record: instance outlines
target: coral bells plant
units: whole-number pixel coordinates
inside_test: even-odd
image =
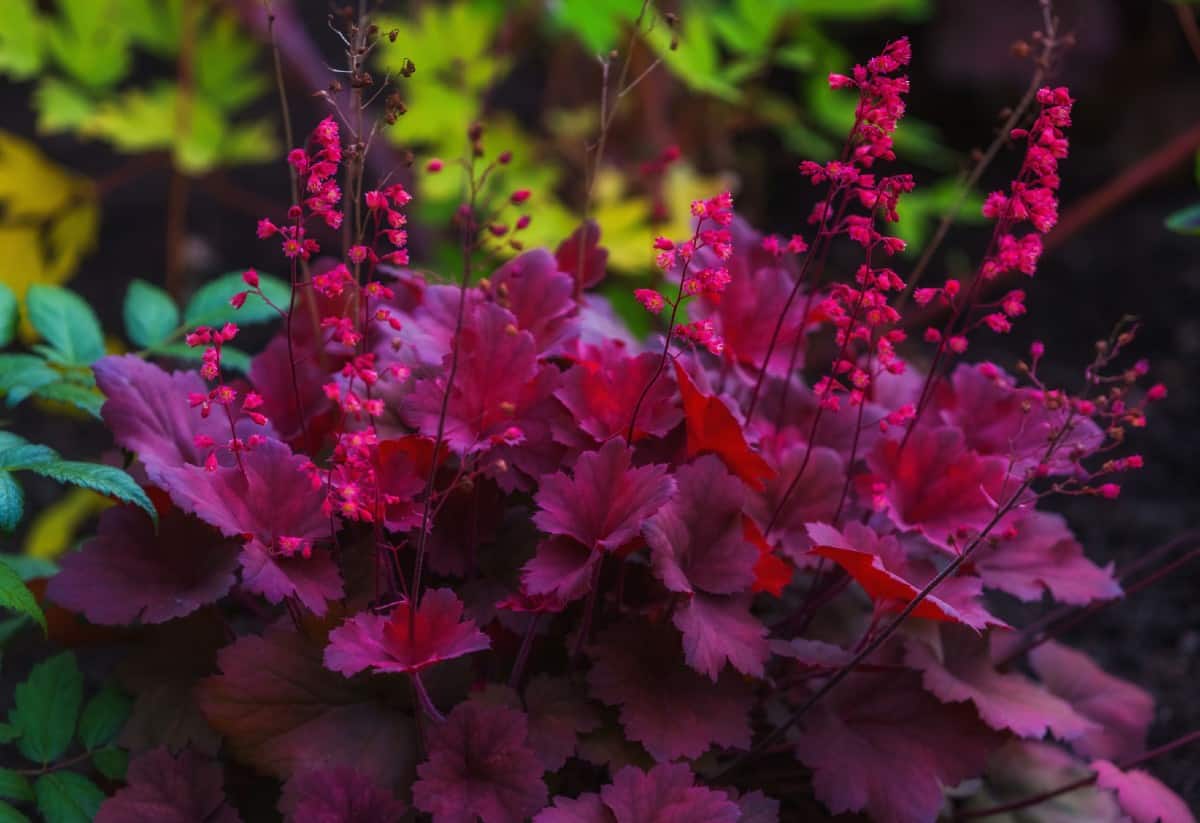
[[[408,267],[405,185],[363,185],[362,141],[331,115],[288,158],[299,192],[284,221],[257,224],[291,274],[288,305],[271,303],[252,269],[231,305],[265,299],[284,321],[244,378],[226,371],[222,349],[239,334],[236,324],[192,329],[186,343],[204,350],[199,372],[171,372],[131,355],[105,358],[94,367],[114,441],[133,455],[160,521],[128,505],[106,510],[97,535],[64,561],[47,597],[101,625],[138,625],[134,763],[97,820],[144,820],[146,802],[234,819],[211,754],[281,782],[280,811],[288,821],[459,821],[564,823],[866,819],[899,823],[946,820],[1190,821],[1183,803],[1139,766],[1197,734],[1146,750],[1152,698],[1054,639],[1057,620],[1011,625],[1015,602],[1057,602],[1068,618],[1123,597],[1124,576],[1087,558],[1064,518],[1043,505],[1059,495],[1118,498],[1121,474],[1143,464],[1123,446],[1164,388],[1143,386],[1148,365],[1129,360],[1138,324],[1123,320],[1071,388],[1047,383],[1040,342],[1013,368],[965,359],[972,335],[1007,333],[1026,310],[1023,291],[994,289],[1007,275],[1033,276],[1055,213],[1073,101],[1065,87],[1037,91],[1032,121],[1005,136],[1024,151],[1012,185],[985,200],[995,232],[970,278],[910,289],[900,265],[897,208],[917,182],[893,171],[893,136],[904,116],[911,48],[904,38],[849,74],[830,76],[831,94],[858,95],[855,121],[838,160],[798,165],[817,202],[793,237],[762,236],[737,216],[728,191],[691,203],[691,236],[653,241],[659,284],[635,292],[662,334],[636,340],[593,288],[603,277],[605,255],[595,228],[583,227],[554,254],[509,241],[510,260],[481,277],[484,253],[528,224],[529,190],[497,191],[482,127],[471,127],[464,201],[453,217],[463,256],[454,284]],[[835,245],[854,253],[848,270],[832,264]],[[326,247],[335,230],[344,238],[339,257]],[[165,700],[178,723],[155,716]]]

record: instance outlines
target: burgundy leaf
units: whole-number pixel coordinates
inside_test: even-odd
[[[763,491],[749,498],[747,510],[760,528],[765,528],[780,505],[785,504],[771,532],[771,540],[779,542],[782,552],[798,565],[807,561],[805,554],[812,545],[807,535],[806,527],[808,523],[832,521],[844,486],[845,470],[842,458],[831,448],[817,446],[804,466],[808,446],[801,443],[794,443],[766,450],[778,475],[767,482]],[[804,471],[792,493],[784,504],[784,496],[803,465]],[[770,446],[772,441],[765,441],[764,446]]]
[[[994,515],[997,506],[1016,490],[1016,484],[1006,490],[1007,463],[1002,457],[981,457],[965,447],[963,433],[955,427],[918,428],[903,446],[899,440],[881,440],[868,457],[868,464],[886,488],[879,500],[887,508],[893,521],[900,529],[918,529],[932,542],[950,550],[962,550],[966,534],[980,531]]]
[[[544,477],[535,499],[540,509],[534,516],[534,523],[546,533],[570,536],[591,549],[615,550],[638,535],[644,521],[656,512],[673,494],[676,482],[668,476],[666,467],[659,465],[632,467],[632,451],[622,440],[614,439],[604,444],[599,451],[582,454],[575,465],[573,478],[561,473]]]
[[[603,442],[615,436],[626,434],[637,402],[657,371],[661,357],[653,351],[631,356],[622,342],[609,340],[600,345],[584,347],[577,362],[563,374],[555,396],[570,412],[581,429],[596,440]],[[635,441],[646,435],[663,436],[676,426],[683,417],[675,397],[675,387],[668,379],[655,379],[642,402],[633,436]]]
[[[756,790],[745,794],[736,800],[741,816],[738,823],[780,823],[780,802]]]
[[[458,368],[448,401],[444,433],[445,441],[455,453],[485,451],[504,439],[514,422],[531,403],[527,388],[538,374],[536,342],[529,332],[520,330],[513,314],[493,303],[481,303],[469,311],[458,341]],[[408,422],[429,438],[437,434],[451,355],[447,354],[439,374],[416,383],[406,402],[404,414]]]
[[[1047,591],[1058,601],[1074,605],[1085,605],[1095,600],[1107,600],[1122,596],[1122,589],[1114,578],[1111,565],[1101,569],[1085,557],[1083,548],[1075,539],[1061,515],[1030,510],[1018,514],[999,531],[1001,535],[982,544],[972,557],[986,587],[1004,591],[1026,602],[1038,602]]]
[[[214,526],[227,536],[247,536],[249,540],[242,555],[243,579],[246,587],[276,603],[295,594],[313,613],[324,614],[327,600],[341,596],[341,581],[330,556],[321,550],[312,550],[310,558],[287,547],[288,539],[310,543],[329,534],[330,522],[322,508],[323,494],[319,486],[314,486],[305,468],[307,461],[278,440],[269,440],[242,454],[240,463],[210,471],[192,465],[163,470],[161,479],[177,505]]]
[[[544,248],[526,252],[507,262],[491,275],[489,290],[499,304],[513,314],[517,322],[517,327],[532,334],[539,352],[544,352],[555,346],[569,329],[576,306],[573,296],[574,288],[572,277],[562,271],[554,258]]]
[[[971,707],[942,704],[922,689],[919,675],[889,672],[878,674],[852,674],[806,717],[794,740],[797,757],[812,770],[815,795],[834,813],[865,811],[878,823],[926,823],[936,818],[943,801],[943,788],[981,774],[989,755],[1001,738],[981,724]]]
[[[545,805],[548,793],[542,778],[543,766],[527,744],[526,720],[522,713],[502,707],[482,705],[469,701],[460,704],[451,712],[445,723],[431,731],[429,738],[429,759],[418,767],[419,780],[413,785],[413,802],[416,807],[432,814],[435,823],[471,823],[478,817],[485,823],[522,823]]]
[[[1049,409],[1037,390],[1027,388],[1016,388],[1014,379],[992,364],[961,364],[955,370],[950,381],[951,391],[943,391],[939,399],[942,420],[961,429],[966,437],[966,445],[980,454],[998,456],[1012,462],[1012,475],[1022,480],[1027,471],[1042,463],[1052,440],[1070,418],[1072,429],[1061,441],[1045,465],[1053,474],[1070,474],[1080,457],[1094,452],[1104,440],[1104,435],[1091,419],[1082,415],[1071,415],[1068,408]]]
[[[605,278],[608,255],[607,249],[599,245],[601,233],[600,228],[595,221],[589,220],[582,224],[565,240],[556,249],[555,256],[558,270],[572,277],[572,284],[577,278],[581,283],[583,288],[592,288]]]
[[[383,520],[385,527],[393,531],[403,532],[421,525],[422,508],[416,499],[423,493],[434,457],[434,444],[432,439],[418,436],[410,436],[380,441],[378,448],[378,480],[380,493],[396,500],[387,503]]]
[[[766,626],[751,613],[749,597],[718,597],[700,593],[693,596],[674,613],[673,622],[683,635],[683,647],[687,664],[697,671],[706,675],[715,683],[726,662],[742,673],[754,677],[762,677],[764,663],[769,654]]]
[[[411,718],[394,707],[397,684],[375,685],[375,681],[350,681],[322,666],[321,646],[299,634],[289,625],[275,624],[261,636],[245,635],[217,655],[221,674],[203,680],[198,688],[198,700],[210,724],[223,735],[230,754],[260,771],[285,780],[296,773],[338,766],[351,768],[384,787],[395,789],[411,778],[415,761],[415,734]]]
[[[196,372],[167,372],[135,355],[105,357],[93,365],[97,384],[107,398],[101,412],[103,420],[119,445],[137,454],[145,466],[149,477],[157,484],[161,469],[189,464],[202,465],[207,455],[206,450],[198,448],[194,442],[195,435],[205,435],[220,443],[229,439],[228,422],[218,415],[201,418],[200,409],[189,407],[188,396],[193,393],[207,394],[208,388]]]
[[[625,767],[614,775],[612,784],[603,788],[601,794],[602,801],[612,811],[617,823],[736,823],[741,816],[739,807],[723,793],[695,785],[693,772],[688,765],[680,763],[662,763],[646,772],[632,766]]]
[[[533,823],[615,823],[615,817],[601,799],[598,793],[585,793],[574,799],[562,796],[553,797],[553,806],[546,808],[534,818]]]
[[[1010,731],[1021,737],[1039,739],[1049,733],[1062,740],[1073,740],[1099,727],[1075,711],[1070,705],[1019,673],[1001,673],[993,664],[986,639],[964,628],[944,625],[940,635],[940,648],[936,650],[918,639],[907,643],[906,664],[920,671],[925,688],[941,700],[948,702],[971,701],[984,722],[993,729]]]
[[[675,475],[678,489],[676,495],[644,524],[643,533],[651,549],[655,573],[671,591],[686,593],[700,590],[715,594],[726,594],[748,591],[755,579],[754,569],[759,557],[758,550],[745,539],[741,512],[747,494],[743,483],[728,472],[719,458],[708,454],[678,469]]]
[[[410,602],[400,602],[388,616],[363,611],[331,632],[324,658],[326,667],[349,677],[368,668],[376,672],[415,672],[444,660],[449,660],[489,648],[489,638],[478,630],[472,620],[462,620],[463,604],[450,588],[426,591],[421,599],[410,627]]]
[[[289,823],[394,823],[402,818],[406,810],[405,804],[370,779],[349,768],[333,767],[316,771],[297,774],[284,785],[279,807]]]
[[[522,568],[522,580],[526,591],[532,594],[551,594],[567,602],[583,597],[590,589],[593,569],[600,561],[601,555],[589,549],[571,538],[554,536],[540,542],[533,557]]]
[[[1072,747],[1083,756],[1098,759],[1113,759],[1134,756],[1144,750],[1147,731],[1153,716],[1154,699],[1141,688],[1104,672],[1084,654],[1052,641],[1030,651],[1030,663],[1036,674],[1051,691],[1072,705],[1075,710],[1100,726],[1072,741]]]
[[[210,527],[172,507],[160,514],[158,533],[146,513],[130,505],[108,509],[101,515],[97,534],[78,551],[63,556],[60,572],[49,580],[47,597],[62,606],[84,614],[93,624],[120,625],[136,622],[160,623],[189,614],[205,604],[221,599],[235,583],[239,547]]]
[[[620,708],[620,719],[628,738],[640,742],[655,759],[663,761],[684,757],[696,758],[713,746],[746,749],[750,743],[749,711],[753,692],[741,677],[725,671],[715,684],[684,665],[676,633],[666,626],[623,623],[606,630],[589,652],[594,664],[587,677],[593,695],[603,702]]]
[[[528,740],[530,746],[548,771],[557,771],[575,754],[579,735],[594,731],[600,724],[599,714],[592,703],[574,689],[568,680],[541,674],[530,680],[524,691],[524,708],[527,712]],[[521,696],[508,687],[492,685],[475,699],[491,704],[500,705],[519,710],[523,709]]]
[[[126,778],[127,785],[103,803],[95,817],[96,823],[240,823],[241,819],[236,810],[227,804],[223,789],[224,777],[221,765],[186,749],[175,757],[165,746],[144,753],[132,759],[128,767]]]
[[[1124,770],[1105,760],[1095,760],[1090,766],[1097,772],[1097,786],[1115,792],[1120,808],[1136,823],[1196,823],[1196,819],[1181,798],[1161,782],[1147,772],[1139,769]]]

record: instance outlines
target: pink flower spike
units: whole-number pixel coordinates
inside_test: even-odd
[[[521,190],[514,191],[510,198],[510,202],[515,205],[519,205],[525,202],[530,198],[531,194],[530,190],[526,189],[519,189]]]
[[[410,635],[410,602],[403,601],[387,616],[363,612],[348,620],[330,633],[330,642],[325,652],[325,666],[348,677],[368,669],[379,673],[419,671],[440,661],[453,659],[490,648],[490,641],[471,620],[462,620],[463,604],[449,588],[427,591],[418,606]]]
[[[244,283],[253,289],[257,289],[260,283],[258,274],[256,270],[251,268],[242,273],[242,278]]]
[[[235,309],[241,309],[245,303],[248,295],[248,291],[242,291],[234,294],[230,299],[229,304]]]
[[[426,165],[426,171],[430,173],[438,173],[443,169],[444,165],[443,160],[436,158],[432,158]]]

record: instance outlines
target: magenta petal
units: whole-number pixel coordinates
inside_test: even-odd
[[[612,784],[601,790],[601,798],[613,813],[617,823],[735,823],[741,816],[739,807],[723,793],[695,785],[695,776],[688,765],[680,763],[663,763],[645,772],[633,766],[628,766],[615,773]]]
[[[369,668],[377,672],[415,672],[441,661],[488,649],[491,641],[469,620],[462,620],[463,604],[450,589],[435,589],[425,593],[417,610],[410,635],[409,604],[403,601],[387,616],[364,612],[353,617],[331,632],[325,654],[325,666],[348,677]]]
[[[754,567],[759,557],[759,551],[745,539],[741,511],[747,495],[744,484],[728,472],[717,456],[705,455],[679,468],[676,474],[678,490],[674,498],[645,523],[643,533],[651,549],[655,573],[672,592],[690,592],[697,589],[714,594],[729,594],[748,590],[755,579]]]
[[[1106,673],[1084,654],[1057,643],[1050,641],[1031,651],[1029,657],[1034,672],[1051,691],[1072,705],[1075,710],[1095,722],[1099,727],[1071,741],[1072,748],[1083,756],[1101,759],[1113,759],[1135,756],[1144,750],[1147,731],[1153,718],[1154,701],[1150,694],[1137,686]]]
[[[592,695],[607,704],[620,707],[620,720],[629,738],[639,742],[659,761],[699,757],[713,745],[744,749],[750,745],[749,713],[753,691],[741,677],[725,671],[715,684],[684,665],[677,635],[669,626],[620,624],[602,633],[597,644],[588,651],[595,663],[587,676]]]
[[[754,677],[762,677],[769,652],[766,628],[759,619],[750,613],[749,597],[717,597],[698,593],[676,611],[672,622],[683,634],[683,647],[687,664],[697,671],[706,675],[715,683],[726,662],[743,674]]]
[[[407,807],[391,793],[382,788],[369,778],[347,767],[334,767],[295,775],[284,785],[279,807],[286,816],[287,823],[394,823],[404,815]]]
[[[676,484],[662,464],[632,468],[632,451],[622,440],[609,440],[599,451],[582,454],[576,462],[573,478],[561,473],[543,477],[535,500],[541,509],[534,515],[534,523],[546,533],[570,536],[589,548],[613,550],[634,538],[639,532],[644,521],[656,512],[672,495]]]
[[[566,603],[582,597],[590,590],[593,570],[600,561],[600,554],[567,537],[551,537],[539,543],[534,557],[529,560],[522,569],[522,581],[527,592],[531,594],[553,594]]]
[[[127,785],[103,803],[94,819],[98,823],[238,823],[242,820],[236,810],[227,804],[223,788],[224,776],[222,766],[187,749],[175,757],[165,746],[139,754],[129,764],[126,776]]]
[[[1107,760],[1096,760],[1090,765],[1097,773],[1097,785],[1116,793],[1118,804],[1134,823],[1195,823],[1196,819],[1189,810],[1182,799],[1161,782],[1144,770],[1134,769],[1124,771]]]
[[[794,737],[796,756],[813,771],[814,793],[834,814],[865,811],[876,821],[934,821],[943,802],[943,788],[981,774],[989,756],[1003,738],[982,725],[971,707],[943,705],[922,689],[918,674],[853,674],[805,719],[802,730]]]
[[[60,572],[49,580],[47,597],[60,605],[83,614],[93,623],[119,625],[136,622],[160,623],[186,615],[224,596],[236,581],[238,546],[203,523],[173,508],[160,516],[158,534],[146,513],[129,505],[110,509],[101,514],[97,536],[86,542],[80,550],[63,556]]]
[[[460,704],[450,713],[445,723],[433,729],[429,737],[429,759],[418,767],[419,780],[413,785],[413,802],[416,807],[432,814],[435,823],[470,821],[477,816],[487,823],[523,823],[546,804],[547,792],[542,776],[542,765],[527,744],[526,722],[523,713],[498,706],[485,706],[469,701]]]
[[[1001,673],[993,664],[986,639],[961,627],[943,626],[941,632],[940,654],[919,640],[909,641],[905,663],[922,672],[922,681],[926,689],[944,702],[971,701],[984,722],[993,729],[1010,731],[1021,737],[1039,739],[1049,733],[1062,740],[1073,740],[1099,727],[1077,712],[1067,703],[1020,673]]]

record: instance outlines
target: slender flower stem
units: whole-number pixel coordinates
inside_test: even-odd
[[[523,636],[520,648],[508,681],[509,687],[515,689],[519,687],[526,666],[531,653],[538,623],[540,622],[540,614],[534,612],[530,617],[529,623]]]

